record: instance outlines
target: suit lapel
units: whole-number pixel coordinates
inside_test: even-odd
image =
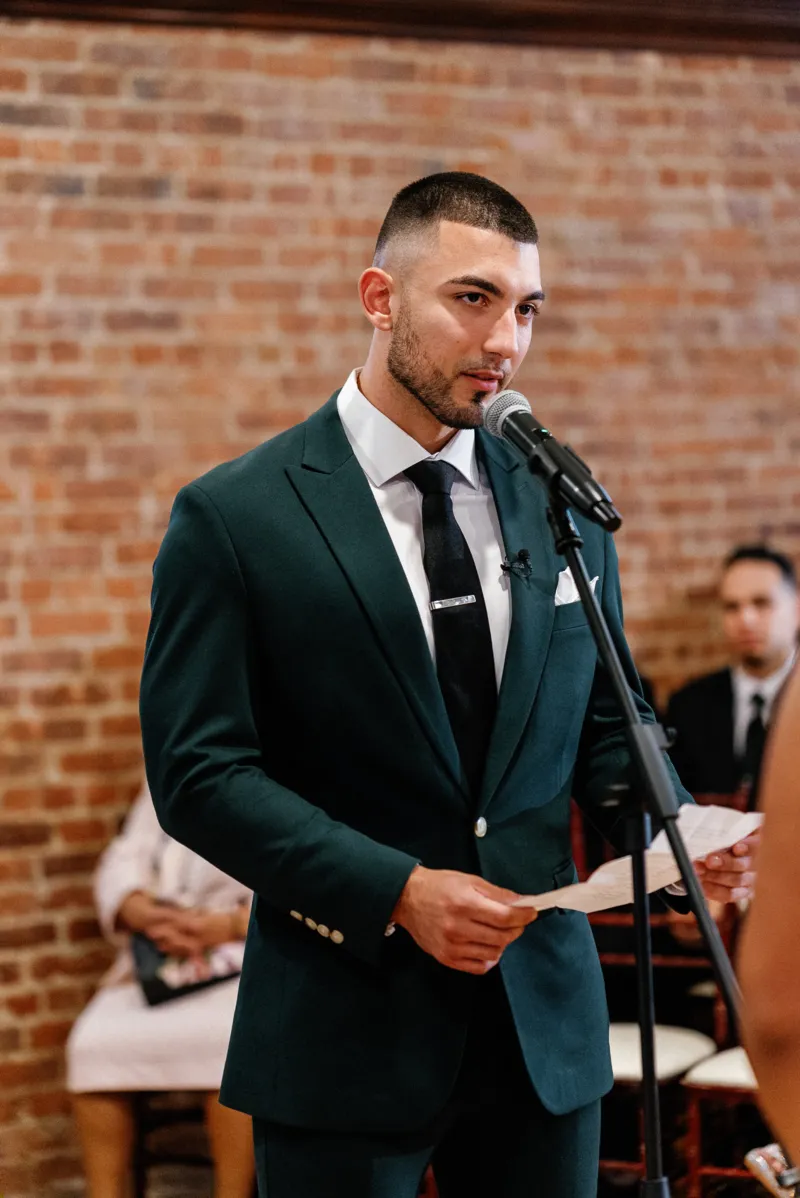
[[[490,742],[479,810],[484,810],[498,787],[519,743],[530,715],[545,663],[553,625],[555,589],[560,567],[546,518],[546,496],[524,466],[488,434],[479,433],[479,445],[482,459],[493,491],[507,555],[514,556],[522,547],[530,550],[531,575],[527,578],[511,573],[511,625],[494,726]]]
[[[307,422],[303,466],[286,466],[287,477],[319,529],[350,584],[393,671],[432,746],[456,781],[464,787],[460,761],[418,610],[393,545],[364,473],[353,453],[339,419],[335,396]]]

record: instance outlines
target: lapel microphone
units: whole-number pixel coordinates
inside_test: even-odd
[[[529,469],[542,480],[551,492],[556,492],[567,506],[575,508],[608,532],[615,532],[621,525],[622,519],[605,489],[594,479],[589,468],[569,446],[561,445],[548,429],[541,425],[533,415],[527,399],[520,392],[505,389],[483,408],[483,424],[489,433],[510,443],[525,456]]]
[[[530,577],[532,570],[530,562],[531,555],[529,550],[523,548],[513,555],[505,559],[501,564],[501,571],[508,575],[513,575],[520,578],[526,578]]]

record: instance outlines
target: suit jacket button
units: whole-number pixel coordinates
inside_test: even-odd
[[[487,820],[482,816],[475,821],[474,827],[475,837],[482,838],[487,834]]]
[[[319,924],[316,929],[320,935],[326,938],[330,936],[330,931],[327,926],[323,924]]]
[[[303,918],[302,914],[295,910],[290,910],[290,916],[297,920],[302,920]]]
[[[316,922],[311,917],[306,917],[305,920],[306,925],[312,930],[316,930],[318,926]]]
[[[330,938],[332,942],[338,945],[343,943],[344,938],[342,932],[335,929],[330,932]]]

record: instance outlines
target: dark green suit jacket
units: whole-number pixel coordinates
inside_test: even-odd
[[[504,445],[479,431],[479,453],[492,485],[507,553],[530,549],[531,577],[512,577],[512,625],[480,803],[470,800],[417,609],[380,513],[339,421],[335,396],[306,422],[182,489],[155,565],[152,616],[142,681],[141,712],[148,780],[165,831],[252,889],[256,894],[222,1094],[226,1103],[263,1118],[306,1127],[370,1131],[420,1128],[442,1110],[456,1078],[478,978],[447,969],[422,952],[403,930],[384,936],[396,901],[414,864],[473,872],[522,893],[543,892],[574,880],[568,817],[572,793],[590,810],[630,764],[620,719],[580,604],[553,605],[561,559],[554,552],[541,489]],[[596,1099],[611,1086],[604,987],[587,919],[578,913],[547,912],[505,952],[500,967],[531,1078],[546,1108],[562,1114]],[[587,564],[634,691],[639,684],[623,635],[616,558],[612,540],[588,523],[583,528]],[[475,836],[479,815],[488,823],[484,837]]]

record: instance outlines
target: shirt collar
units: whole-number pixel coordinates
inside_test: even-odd
[[[734,689],[741,702],[748,703],[754,694],[762,695],[766,703],[771,704],[791,672],[796,662],[797,652],[791,653],[782,666],[772,674],[764,678],[759,678],[749,674],[740,667],[735,667],[732,671]]]
[[[337,404],[338,411],[346,436],[361,467],[374,487],[381,487],[421,460],[445,460],[457,469],[464,480],[477,489],[479,485],[479,473],[476,455],[474,430],[460,429],[439,453],[431,454],[372,404],[361,391],[358,384],[358,370],[353,370],[339,393]]]

